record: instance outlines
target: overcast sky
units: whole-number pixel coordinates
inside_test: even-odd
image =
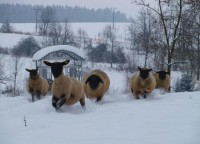
[[[94,9],[101,8],[115,8],[120,11],[127,14],[129,16],[133,16],[137,15],[139,9],[141,9],[141,6],[138,6],[131,2],[132,0],[0,0],[0,3],[16,3],[31,4],[36,5],[34,4],[45,5],[61,5],[78,6],[83,6],[89,8],[96,8]],[[151,3],[155,1],[156,0],[147,0],[145,1],[150,1]]]

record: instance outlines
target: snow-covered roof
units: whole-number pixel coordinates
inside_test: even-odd
[[[44,58],[50,54],[57,52],[63,52],[65,53],[70,57],[77,60],[83,60],[81,61],[85,60],[84,52],[80,49],[73,46],[65,45],[55,45],[57,46],[52,46],[46,47],[38,51],[33,55],[32,60],[35,61],[39,61]]]

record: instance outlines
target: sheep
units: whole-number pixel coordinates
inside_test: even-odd
[[[169,90],[170,84],[170,73],[165,71],[157,71],[157,72],[153,74],[156,80],[156,88],[164,89],[166,92]]]
[[[67,61],[59,62],[54,62],[52,63],[48,61],[44,61],[44,64],[51,67],[51,70],[54,77],[54,80],[52,86],[52,95],[53,93],[52,102],[52,106],[58,111],[62,110],[60,109],[64,104],[68,105],[72,105],[79,101],[82,107],[84,108],[85,106],[85,98],[83,86],[81,82],[73,77],[65,76],[63,72],[63,66],[68,64],[71,61],[69,60],[65,60]]]
[[[31,94],[32,98],[32,102],[34,102],[35,101],[34,96],[35,94],[39,100],[41,95],[44,96],[47,94],[49,87],[49,85],[46,79],[42,78],[38,73],[38,68],[34,69],[31,70],[26,68],[26,72],[27,70],[30,74],[29,78],[27,82],[27,91]]]
[[[152,69],[140,68],[138,66],[139,72],[133,75],[130,82],[130,87],[132,92],[136,99],[140,99],[139,94],[143,94],[145,99],[146,99],[147,94],[149,94],[155,89],[156,85],[156,81],[154,77],[150,72]]]
[[[95,69],[97,70],[94,70],[90,73],[84,76],[83,82],[84,88],[85,93],[87,97],[91,99],[96,98],[96,102],[98,103],[103,97],[106,91],[108,91],[110,84],[110,80],[107,74],[103,71],[99,69]]]

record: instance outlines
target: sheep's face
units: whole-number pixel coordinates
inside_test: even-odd
[[[46,65],[51,67],[51,71],[53,75],[56,79],[58,77],[62,74],[63,68],[63,66],[68,64],[70,61],[71,60],[67,60],[63,62],[56,62],[50,63],[52,62],[44,61],[44,62]]]
[[[39,68],[35,69],[29,70],[31,69],[26,69],[26,72],[27,70],[30,74],[30,78],[32,79],[36,79],[38,76],[38,69]]]
[[[149,74],[149,72],[153,69],[140,68],[138,66],[138,68],[140,72],[140,76],[143,80],[144,79],[148,78]]]
[[[159,71],[155,73],[158,73],[159,77],[160,80],[164,80],[165,79],[167,74],[171,75],[170,74],[170,73],[163,71]]]
[[[90,87],[92,88],[90,89],[96,90],[98,87],[100,82],[103,83],[103,81],[99,78],[100,77],[96,75],[92,75],[86,80],[85,84],[89,83]]]

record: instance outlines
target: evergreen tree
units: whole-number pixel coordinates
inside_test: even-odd
[[[0,32],[5,33],[12,33],[14,30],[13,26],[11,26],[8,20],[7,21],[3,23],[0,29]]]
[[[189,91],[194,91],[194,84],[192,76],[186,73],[182,74],[182,75],[181,79],[177,81],[175,87],[176,85],[175,90],[177,92],[182,92],[187,91],[191,92]]]

